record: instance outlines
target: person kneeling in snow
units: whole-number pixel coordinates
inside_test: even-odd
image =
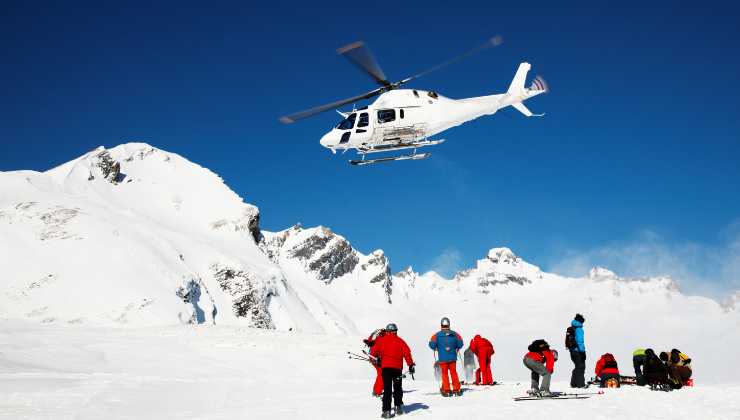
[[[551,376],[554,371],[554,364],[557,359],[557,352],[551,350],[548,343],[544,339],[539,339],[532,342],[528,348],[529,352],[525,354],[523,361],[524,365],[531,371],[531,388],[528,392],[530,395],[551,396],[550,389],[550,384]],[[541,386],[539,383],[539,376],[543,377]]]
[[[382,400],[382,418],[390,418],[394,415],[391,412],[391,396],[395,407],[395,415],[399,415],[403,414],[403,402],[402,375],[403,361],[405,360],[409,368],[409,372],[413,375],[415,371],[415,365],[412,358],[410,350],[406,342],[397,335],[398,330],[396,325],[392,323],[385,328],[386,333],[382,339],[373,349],[371,354],[375,357],[382,370],[382,378],[384,386],[384,390]]]
[[[493,385],[493,381],[491,369],[491,358],[495,351],[490,341],[478,335],[476,335],[473,340],[471,340],[469,348],[477,357],[479,367],[476,372],[476,376],[475,385]]]
[[[600,382],[600,387],[606,387],[608,382],[615,385],[609,387],[620,387],[620,374],[618,369],[618,365],[613,355],[609,353],[605,353],[598,361],[595,368],[595,373],[597,378]]]
[[[644,378],[646,384],[652,387],[658,387],[669,384],[667,367],[665,365],[652,349],[645,349],[645,359],[642,371]]]
[[[373,332],[368,338],[363,340],[363,341],[368,348],[369,353],[372,354],[374,348],[378,346],[381,340],[385,334],[385,330],[379,329]],[[376,377],[373,388],[372,395],[377,397],[381,397],[384,389],[382,375],[382,369],[376,363],[374,365],[376,372]]]

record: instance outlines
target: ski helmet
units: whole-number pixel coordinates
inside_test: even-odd
[[[395,323],[389,323],[386,327],[386,329],[385,330],[389,332],[397,332],[398,329]]]
[[[441,327],[448,328],[450,327],[450,322],[449,318],[445,317],[443,317],[440,323]]]
[[[558,361],[558,354],[557,350],[553,349],[550,351],[552,352],[554,361]]]

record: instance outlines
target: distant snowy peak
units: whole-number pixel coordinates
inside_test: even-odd
[[[597,266],[590,269],[588,276],[589,279],[615,279],[619,277],[612,271],[602,267]]]
[[[176,154],[160,150],[145,143],[127,143],[108,149],[101,146],[69,162],[45,172],[64,192],[83,196],[89,200],[108,204],[112,203],[166,224],[193,227],[203,230],[226,230],[234,232],[249,232],[256,242],[260,239],[259,222],[259,211],[256,206],[245,203],[242,198],[224,184],[223,180],[214,173]]]

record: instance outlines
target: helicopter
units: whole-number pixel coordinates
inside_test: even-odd
[[[501,36],[495,36],[483,44],[432,68],[396,82],[389,81],[371,52],[364,42],[358,41],[339,48],[337,52],[371,77],[380,87],[363,94],[281,117],[280,122],[287,124],[351,103],[379,96],[371,104],[348,112],[337,111],[343,119],[320,139],[319,143],[334,153],[354,149],[360,158],[349,160],[349,164],[359,166],[392,161],[425,159],[431,156],[430,152],[419,153],[418,149],[442,144],[446,139],[432,137],[451,128],[483,116],[495,114],[498,110],[510,106],[528,117],[540,117],[546,114],[533,114],[522,102],[550,90],[542,77],[536,75],[529,87],[525,87],[527,75],[532,66],[526,62],[521,62],[506,93],[460,99],[451,99],[436,92],[414,89],[399,89],[402,85],[462,59],[479,51],[500,45],[503,41]],[[375,158],[365,158],[371,153],[407,151],[411,153]]]

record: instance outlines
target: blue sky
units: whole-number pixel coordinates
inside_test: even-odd
[[[738,8],[730,3],[565,2],[520,3],[464,2],[329,3],[251,2],[85,4],[83,2],[4,2],[0,20],[0,90],[0,170],[47,169],[99,145],[111,146],[128,141],[143,141],[182,155],[219,173],[236,192],[262,209],[263,228],[278,230],[299,222],[307,226],[323,224],[346,236],[363,252],[384,248],[394,268],[439,269],[448,273],[471,264],[493,246],[507,246],[533,263],[568,274],[580,274],[591,264],[603,264],[624,275],[673,273],[690,292],[717,295],[740,287],[740,164],[740,143],[736,99],[740,93],[737,81]],[[430,160],[355,168],[319,146],[318,140],[338,118],[331,112],[285,127],[277,117],[372,89],[372,81],[334,53],[336,48],[356,40],[366,40],[390,79],[400,79],[440,62],[499,33],[505,44],[413,82],[412,87],[436,90],[452,99],[505,91],[519,62],[526,59],[549,83],[552,91],[527,103],[534,112],[547,112],[545,119],[527,119],[512,110],[450,130]]]

